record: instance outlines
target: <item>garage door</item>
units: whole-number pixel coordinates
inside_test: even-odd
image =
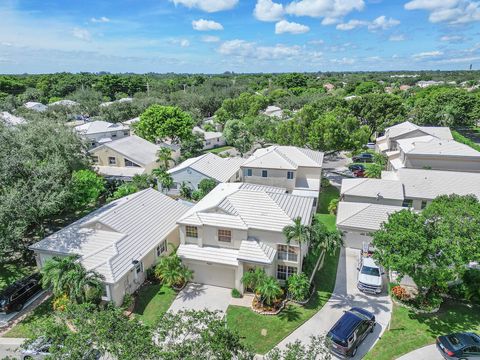
[[[353,232],[349,231],[344,233],[344,246],[349,248],[362,249],[362,244],[365,243],[371,243],[372,237],[365,234],[367,233]]]
[[[222,287],[233,288],[235,284],[235,269],[231,267],[222,266],[218,265],[211,265],[203,263],[185,262],[185,265],[190,269],[194,271],[193,280],[195,282],[210,285]]]

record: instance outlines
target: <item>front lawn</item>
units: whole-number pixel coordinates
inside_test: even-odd
[[[24,266],[17,262],[6,262],[0,264],[0,290],[10,285],[16,281],[34,272],[34,267],[30,266]]]
[[[292,304],[288,305],[279,315],[275,316],[262,315],[255,313],[249,308],[237,306],[229,306],[226,315],[228,326],[238,332],[246,344],[252,348],[256,353],[265,354],[322,308],[330,297],[335,285],[336,276],[339,254],[339,249],[335,254],[327,255],[325,261],[323,268],[318,271],[314,279],[316,286],[316,292],[309,303],[304,307]]]
[[[233,148],[232,146],[221,146],[223,147],[212,148],[214,149],[205,150],[205,153],[209,152],[215,154],[219,155],[218,154],[224,151],[229,150]]]
[[[3,335],[3,337],[18,338],[27,338],[33,336],[32,329],[34,329],[38,323],[51,316],[54,311],[52,305],[52,298],[49,298],[30,312],[26,317],[26,318],[17,324],[11,329]]]
[[[151,285],[146,285],[141,288],[137,297],[133,313],[143,322],[148,325],[155,325],[158,321],[167,311],[177,294],[175,291],[168,287],[160,284],[149,284]]]
[[[318,205],[317,212],[323,214],[329,214],[328,207],[332,199],[338,199],[340,195],[340,193],[339,189],[331,185],[324,187],[321,188],[318,201]]]
[[[382,337],[364,359],[369,360],[388,360],[397,358],[402,355],[414,350],[433,343],[438,335],[447,334],[454,332],[472,331],[480,333],[480,306],[470,307],[464,304],[453,302],[445,302],[438,313],[429,315],[425,314],[416,314],[412,311],[406,308],[394,305],[390,329],[385,332]]]
[[[336,230],[336,216],[332,214],[321,214],[317,213],[316,215],[315,213],[315,218],[326,226],[328,230],[332,231]]]

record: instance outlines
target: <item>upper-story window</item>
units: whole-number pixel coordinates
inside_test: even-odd
[[[291,261],[295,262],[298,261],[299,246],[285,245],[278,245],[278,259],[281,260]]]
[[[99,159],[99,157],[97,156],[91,156],[93,164],[94,163],[98,163]]]
[[[253,174],[252,169],[246,169],[246,176],[247,176],[251,177]]]
[[[128,167],[139,167],[141,166],[131,161],[126,158],[124,159],[125,163],[125,166]]]
[[[108,157],[109,166],[110,165],[116,165],[116,158],[114,157]]]
[[[287,179],[292,179],[294,178],[294,174],[293,171],[287,171]]]
[[[232,238],[232,234],[231,230],[219,229],[218,230],[218,241],[221,242],[231,242]]]
[[[278,264],[280,265],[277,265],[277,279],[282,280],[288,280],[289,277],[297,273],[297,268],[295,267],[282,265]]]
[[[129,131],[124,131],[123,134],[124,136],[128,136],[129,135]]]
[[[424,209],[427,205],[427,201],[426,200],[422,200],[421,205],[421,209]]]
[[[268,171],[266,170],[262,170],[262,177],[266,178],[267,176],[268,178]]]
[[[157,257],[159,257],[164,253],[167,251],[167,244],[166,240],[163,240],[156,248],[156,253]]]
[[[198,228],[195,226],[186,226],[186,236],[192,238],[198,238]]]

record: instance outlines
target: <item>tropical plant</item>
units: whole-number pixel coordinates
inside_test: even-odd
[[[283,291],[280,286],[279,282],[273,277],[267,275],[256,287],[256,291],[257,295],[259,295],[261,304],[269,306],[273,304],[282,295]]]
[[[115,200],[134,193],[140,190],[138,188],[135,184],[129,183],[124,183],[117,188],[112,195],[108,200],[109,201]]]
[[[292,240],[300,244],[303,243],[308,243],[310,240],[310,230],[308,226],[302,224],[302,220],[301,217],[297,217],[292,225],[288,225],[283,228],[283,233],[286,238],[288,245]]]
[[[339,200],[340,199],[336,198],[331,200],[328,206],[328,212],[331,214],[336,214],[338,206]]]
[[[238,289],[234,288],[233,288],[231,292],[231,296],[234,298],[241,298],[242,296],[242,295]]]
[[[173,179],[169,173],[165,170],[161,168],[157,169],[154,169],[152,172],[153,175],[157,177],[158,182],[161,187],[162,191],[169,191],[171,188],[173,184]]]
[[[289,294],[291,295],[293,299],[298,301],[302,301],[308,298],[310,291],[310,283],[308,278],[305,273],[296,273],[289,277],[287,281],[288,289]]]
[[[189,281],[193,278],[193,271],[189,269],[184,265],[182,263],[180,257],[175,253],[177,252],[173,252],[169,255],[161,258],[159,262],[155,268],[155,273],[156,277],[166,285],[173,288],[181,288]]]
[[[265,272],[262,268],[257,267],[255,270],[251,270],[244,273],[242,277],[241,281],[245,287],[246,288],[250,290],[255,291],[258,286],[264,281],[267,276]]]
[[[338,230],[329,230],[324,223],[315,219],[310,229],[311,239],[310,247],[319,249],[321,252],[326,251],[332,253],[337,249],[343,245],[343,242],[341,234]]]
[[[384,166],[380,164],[375,163],[365,164],[365,176],[368,178],[381,178],[381,173],[384,168]]]
[[[214,180],[209,178],[205,178],[200,181],[198,188],[203,194],[204,197],[207,194],[217,186],[217,182]]]
[[[172,150],[167,147],[163,147],[158,150],[157,155],[157,162],[160,163],[160,168],[164,170],[168,170],[170,168],[170,164],[175,162],[175,161],[172,156]]]
[[[179,189],[180,195],[180,196],[186,199],[191,199],[192,197],[192,190],[190,186],[184,181],[180,184],[180,191]]]

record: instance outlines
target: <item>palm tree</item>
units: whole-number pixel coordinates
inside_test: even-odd
[[[104,277],[98,273],[92,270],[87,270],[82,266],[75,271],[71,273],[71,285],[69,297],[70,299],[74,299],[78,303],[94,302],[100,298],[103,290],[103,283]]]
[[[343,244],[342,236],[338,230],[329,230],[326,225],[319,221],[315,221],[310,229],[310,238],[311,242],[309,246],[318,248],[322,250],[330,253],[334,252],[337,248],[341,247]]]
[[[175,161],[172,157],[172,153],[171,149],[167,147],[163,147],[158,150],[157,155],[157,162],[160,163],[160,168],[164,170],[168,170],[170,167],[170,162],[176,163],[175,162]]]
[[[246,288],[250,290],[255,291],[256,289],[265,279],[267,277],[265,272],[264,269],[258,267],[254,270],[251,270],[246,272],[242,277],[241,281],[245,287]]]
[[[68,274],[73,271],[77,270],[77,261],[79,257],[76,255],[71,255],[66,257],[54,257],[46,262],[44,266],[41,270],[42,278],[42,286],[46,289],[51,288],[54,295],[56,297],[60,296],[68,291]]]
[[[193,278],[193,271],[189,269],[183,265],[179,256],[174,252],[169,255],[161,258],[155,269],[155,276],[167,286],[175,288],[179,288],[189,281]]]
[[[282,290],[278,281],[274,277],[269,276],[264,279],[261,284],[258,285],[256,290],[260,296],[260,300],[263,305],[272,305],[275,300],[279,298],[282,294]]]
[[[295,241],[300,244],[306,242],[310,241],[310,227],[306,226],[301,223],[301,219],[302,218],[298,217],[294,220],[294,224],[285,226],[283,229],[283,234],[285,235],[288,245],[291,241]]]
[[[160,184],[162,191],[165,190],[169,191],[171,188],[173,184],[173,180],[170,174],[166,172],[167,171],[161,168],[156,169],[152,170],[152,175],[156,176],[158,184]]]
[[[183,181],[180,186],[180,196],[186,199],[191,199],[192,195],[192,190],[185,181]]]

